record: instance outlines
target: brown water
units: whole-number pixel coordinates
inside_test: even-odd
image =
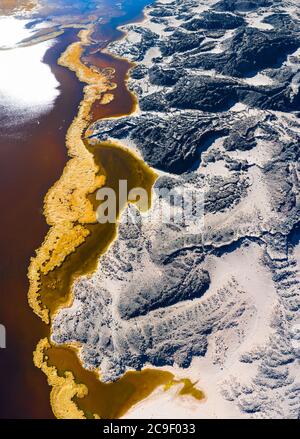
[[[0,292],[1,296],[0,321],[7,328],[7,348],[0,351],[0,366],[1,370],[0,387],[0,418],[30,418],[53,417],[49,402],[49,392],[45,377],[32,364],[32,354],[36,344],[41,337],[47,334],[47,327],[36,317],[28,306],[27,297],[28,288],[27,273],[30,258],[41,243],[48,229],[43,216],[43,199],[48,189],[60,176],[67,160],[65,145],[65,134],[77,111],[77,107],[82,98],[82,87],[73,73],[57,65],[57,59],[70,43],[76,40],[77,31],[70,30],[46,53],[45,61],[51,68],[61,86],[61,92],[51,112],[39,117],[39,125],[36,120],[9,128],[0,128],[0,189],[1,218],[0,239],[1,244],[0,265]]]
[[[41,337],[49,336],[49,328],[34,315],[27,302],[28,281],[26,276],[30,258],[49,230],[42,213],[43,199],[48,189],[60,176],[67,159],[65,144],[66,132],[77,112],[77,107],[82,98],[82,86],[73,73],[57,64],[57,59],[70,43],[76,40],[77,30],[68,30],[46,54],[44,61],[50,66],[61,86],[61,92],[52,111],[36,120],[11,128],[0,129],[0,171],[2,218],[0,237],[2,248],[0,259],[1,306],[0,311],[0,322],[7,327],[7,350],[0,350],[1,371],[0,418],[53,418],[49,402],[49,390],[44,375],[32,364],[32,353]],[[150,369],[140,372],[130,372],[115,383],[104,384],[99,381],[96,373],[83,369],[73,349],[65,347],[52,347],[47,352],[49,363],[55,365],[60,373],[71,369],[77,382],[85,383],[90,391],[87,397],[75,401],[86,414],[96,413],[105,418],[119,417],[136,402],[149,395],[158,385],[169,383],[172,378],[171,373]],[[41,298],[52,313],[71,299],[71,285],[76,277],[94,270],[99,256],[103,253],[116,234],[116,225],[102,225],[98,224],[89,225],[91,235],[73,254],[69,255],[61,266],[42,278]],[[107,174],[107,185],[118,191],[119,178],[128,180],[128,191],[133,187],[145,187],[149,194],[156,176],[145,164],[131,153],[116,146],[101,143],[88,148],[93,152],[96,161]],[[128,91],[125,83],[131,64],[96,51],[93,45],[86,52],[84,60],[89,65],[115,68],[117,88],[113,92],[115,101],[105,106],[96,103],[92,110],[92,120],[127,114],[134,110],[136,103],[134,98]],[[107,40],[121,36],[111,24],[100,32],[107,30]],[[95,195],[91,195],[92,200],[96,208]]]
[[[133,67],[133,64],[127,61],[119,59],[110,55],[101,52],[96,53],[90,52],[90,54],[84,57],[84,59],[88,65],[93,65],[99,68],[104,68],[114,66],[116,72],[115,77],[115,82],[119,85],[116,89],[110,92],[114,96],[114,100],[110,103],[106,105],[102,105],[97,100],[92,107],[91,115],[93,120],[109,117],[117,117],[127,115],[134,111],[137,103],[136,99],[132,93],[131,94],[126,85],[129,70]]]
[[[193,383],[188,379],[176,381],[172,373],[155,369],[146,369],[141,371],[129,372],[115,382],[106,384],[101,382],[96,372],[86,370],[82,366],[77,356],[76,351],[69,347],[61,346],[53,346],[46,352],[48,366],[55,366],[58,371],[59,375],[63,376],[65,371],[72,371],[76,382],[85,384],[88,389],[88,395],[83,398],[75,398],[74,401],[88,418],[93,412],[102,418],[110,419],[122,416],[133,405],[150,395],[158,386],[183,383],[182,395],[190,395],[199,400],[203,399],[203,393],[195,388]],[[42,276],[41,299],[42,303],[50,310],[52,315],[61,307],[69,303],[72,298],[72,289],[73,281],[81,275],[93,272],[96,268],[99,256],[105,252],[117,233],[117,225],[108,223],[104,224],[96,223],[88,226],[91,233],[83,244],[72,254],[67,257],[61,266],[55,269],[46,276]],[[151,202],[151,190],[156,177],[153,171],[131,152],[109,143],[102,142],[91,147],[86,143],[87,148],[93,153],[96,163],[106,173],[106,186],[114,190],[118,200],[119,194],[119,180],[127,180],[128,192],[134,187],[142,187],[148,191],[149,206]],[[95,209],[98,205],[95,194],[91,196]],[[117,216],[124,207],[125,203],[117,206]]]
[[[151,369],[146,369],[140,372],[128,372],[121,378],[115,382],[107,383],[102,383],[95,372],[91,372],[84,369],[79,361],[75,351],[61,347],[59,348],[52,348],[46,352],[49,357],[48,365],[55,365],[62,377],[65,371],[72,370],[77,382],[86,384],[89,390],[87,397],[74,399],[78,407],[89,417],[92,413],[96,413],[105,419],[113,419],[118,418],[123,415],[136,403],[142,400],[151,394],[159,385],[166,385],[172,382],[173,376],[170,372]]]
[[[43,240],[48,230],[43,214],[43,202],[46,192],[60,176],[68,158],[65,143],[66,132],[77,112],[78,105],[82,99],[82,85],[71,71],[58,65],[57,61],[60,55],[72,42],[77,40],[78,29],[70,29],[57,39],[56,44],[45,53],[44,62],[49,65],[60,85],[60,96],[56,99],[54,108],[48,113],[28,122],[8,125],[5,109],[1,108],[0,115],[0,189],[1,217],[0,240],[1,245],[0,266],[0,322],[7,328],[7,349],[0,349],[0,418],[52,418],[53,414],[49,403],[49,389],[44,376],[33,364],[32,359],[34,349],[40,338],[48,335],[49,330],[29,308],[27,298],[28,286],[27,271],[30,258]],[[116,25],[103,25],[102,38],[107,41],[120,34],[115,28],[121,19],[116,19]],[[144,4],[133,6],[132,11],[124,15],[124,21],[135,15],[138,7],[138,15]],[[118,99],[118,105],[122,108],[122,102]],[[126,113],[129,106],[125,103]],[[111,7],[108,14],[112,14]]]
[[[96,268],[99,256],[104,253],[108,246],[116,236],[117,229],[117,225],[113,223],[109,223],[101,224],[97,222],[86,226],[90,231],[90,235],[86,238],[85,242],[78,247],[75,252],[69,255],[61,265],[46,275],[41,276],[41,303],[47,307],[52,315],[62,306],[68,304],[72,295],[71,289],[74,279],[81,275],[93,272]],[[147,190],[150,203],[151,201],[151,190],[156,177],[153,171],[133,154],[128,151],[116,146],[102,142],[92,147],[87,146],[94,156],[96,162],[102,170],[104,169],[106,177],[106,182],[105,186],[111,188],[115,191],[117,199],[119,198],[119,180],[126,180],[128,187],[128,193],[132,188],[141,187]],[[100,204],[96,200],[95,194],[92,194],[91,199],[95,208]],[[125,206],[125,200],[124,204],[117,206],[117,218],[120,212]]]

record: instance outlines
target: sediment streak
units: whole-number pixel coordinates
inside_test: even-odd
[[[89,34],[92,29],[86,29],[79,32],[80,41],[71,44],[58,60],[59,64],[66,67],[75,72],[79,80],[87,84],[84,88],[84,97],[79,106],[78,113],[68,130],[66,138],[66,146],[71,159],[68,161],[61,177],[50,189],[45,197],[44,212],[47,223],[50,225],[50,229],[42,245],[36,252],[36,256],[31,261],[28,274],[30,285],[28,297],[30,305],[34,311],[47,325],[50,321],[49,311],[43,304],[40,295],[40,274],[46,275],[56,267],[60,266],[68,255],[76,250],[79,245],[83,243],[90,232],[84,225],[96,222],[96,216],[92,205],[87,196],[102,186],[105,182],[105,177],[95,162],[93,156],[86,148],[82,139],[85,131],[90,124],[90,111],[93,104],[99,98],[105,99],[105,92],[114,89],[116,86],[111,79],[114,72],[111,68],[101,72],[93,68],[89,68],[80,61],[83,50],[83,46],[89,44]]]
[[[80,30],[78,35],[80,40],[70,45],[58,60],[59,64],[74,71],[80,81],[86,83],[84,90],[84,96],[79,106],[78,113],[68,130],[66,137],[66,146],[71,159],[68,161],[61,177],[50,189],[45,197],[44,210],[45,217],[50,228],[41,247],[36,252],[36,256],[31,259],[28,275],[30,286],[28,296],[29,303],[33,310],[46,324],[50,323],[51,316],[49,310],[42,304],[40,276],[46,275],[55,268],[61,265],[69,254],[75,251],[78,246],[83,243],[90,232],[84,225],[95,223],[96,216],[92,205],[87,196],[105,184],[105,177],[95,162],[92,154],[87,150],[83,141],[84,134],[90,123],[90,111],[93,104],[96,100],[102,98],[102,103],[109,103],[111,96],[104,93],[115,88],[116,84],[112,82],[113,69],[107,69],[100,71],[95,68],[89,68],[82,63],[81,56],[85,45],[90,44],[89,37],[92,28]],[[73,400],[75,396],[83,398],[89,391],[84,384],[77,384],[71,371],[66,371],[64,376],[59,376],[58,372],[54,366],[48,366],[46,352],[51,346],[48,339],[44,338],[38,344],[34,354],[34,364],[44,372],[52,389],[50,399],[53,412],[57,418],[85,418],[83,411],[78,408]]]

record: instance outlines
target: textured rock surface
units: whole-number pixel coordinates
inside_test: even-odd
[[[128,208],[120,225],[118,238],[101,260],[96,273],[77,282],[74,289],[75,300],[71,307],[60,311],[53,324],[53,339],[58,343],[76,341],[82,345],[81,357],[86,367],[99,367],[104,380],[116,379],[129,368],[139,369],[147,364],[158,366],[174,364],[188,369],[193,376],[207,377],[208,407],[214,393],[217,403],[209,414],[224,415],[223,406],[229,402],[242,416],[298,418],[300,412],[299,341],[300,305],[299,282],[300,257],[299,236],[299,193],[300,9],[296,1],[256,0],[224,0],[220,1],[174,0],[170,2],[157,2],[148,9],[148,17],[143,24],[127,26],[128,36],[110,46],[110,51],[137,61],[128,84],[139,98],[140,112],[136,115],[94,123],[94,137],[101,139],[116,139],[140,152],[146,162],[161,172],[155,186],[153,208],[146,214],[139,214],[132,205]],[[189,191],[203,197],[203,216],[192,222],[182,218],[174,223],[161,221],[161,214],[174,206],[174,201],[161,195],[160,188]],[[214,370],[212,381],[206,374],[206,370]]]

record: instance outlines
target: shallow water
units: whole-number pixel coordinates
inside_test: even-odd
[[[62,306],[69,303],[71,295],[71,287],[75,278],[81,275],[93,272],[96,268],[100,254],[103,254],[116,235],[117,229],[117,224],[107,223],[103,224],[97,223],[86,226],[90,231],[90,235],[86,238],[85,242],[78,247],[75,252],[71,253],[60,266],[47,274],[41,277],[41,301],[50,311],[51,316]],[[132,189],[138,187],[144,188],[148,193],[148,198],[151,202],[151,190],[156,178],[155,174],[144,162],[128,151],[117,146],[103,142],[91,147],[87,146],[94,155],[96,163],[104,170],[106,177],[106,182],[105,187],[111,188],[115,191],[117,199],[119,198],[119,180],[126,180],[128,185],[128,193]],[[96,194],[90,196],[96,211],[99,204],[96,200]],[[125,205],[117,206],[117,217]]]
[[[53,348],[46,353],[49,355],[49,365],[55,365],[59,370],[61,375],[66,370],[72,369],[78,382],[85,383],[89,389],[88,397],[75,399],[76,404],[89,416],[93,413],[98,413],[102,418],[109,419],[113,419],[118,418],[126,413],[128,409],[138,402],[150,395],[159,385],[167,385],[172,381],[173,377],[172,373],[153,369],[145,369],[139,373],[133,372],[129,372],[116,382],[108,383],[102,383],[98,378],[96,373],[89,372],[83,369],[75,352],[71,349],[57,348]]]
[[[60,176],[67,160],[65,145],[66,132],[77,112],[77,107],[82,97],[82,85],[75,79],[75,74],[55,64],[59,55],[76,37],[77,31],[69,30],[46,54],[44,60],[50,66],[60,86],[60,94],[50,112],[38,117],[38,121],[30,118],[24,123],[8,126],[0,125],[0,188],[1,218],[0,239],[2,251],[0,257],[0,292],[1,296],[0,321],[7,328],[7,348],[0,351],[1,382],[0,401],[0,417],[17,417],[24,418],[53,417],[49,402],[49,390],[44,376],[32,364],[32,354],[36,344],[41,337],[47,334],[47,327],[37,318],[29,307],[27,299],[28,286],[27,273],[30,258],[43,239],[48,229],[43,214],[43,199],[48,189]],[[0,122],[7,116],[1,107]]]
[[[7,350],[0,350],[1,370],[0,417],[5,418],[53,418],[49,403],[49,389],[44,376],[32,363],[32,353],[39,339],[49,335],[49,328],[34,315],[27,302],[28,283],[26,273],[30,258],[45,236],[48,228],[43,215],[43,200],[47,191],[60,176],[67,159],[65,144],[66,132],[77,112],[78,105],[82,98],[82,85],[69,70],[56,64],[59,56],[77,37],[78,29],[68,29],[45,54],[44,63],[50,67],[59,85],[60,95],[55,99],[53,108],[48,107],[36,117],[33,112],[26,118],[17,118],[17,123],[9,123],[8,109],[3,99],[0,111],[0,163],[0,199],[2,207],[2,223],[0,238],[3,250],[0,259],[1,306],[0,311],[0,322],[7,327]],[[147,396],[160,384],[168,384],[173,377],[171,373],[148,369],[141,372],[130,372],[115,383],[103,384],[98,379],[96,373],[84,370],[74,351],[65,347],[52,347],[48,351],[49,362],[57,367],[59,372],[70,370],[74,373],[76,381],[85,383],[90,391],[88,396],[75,402],[89,416],[92,412],[108,418],[121,416],[133,404]],[[146,1],[127,1],[122,3],[122,11],[118,6],[118,2],[104,0],[98,9],[109,22],[98,26],[92,37],[99,42],[86,49],[84,61],[89,65],[100,67],[114,67],[116,71],[114,80],[118,86],[113,92],[114,101],[104,106],[97,103],[92,107],[92,119],[128,114],[135,109],[135,99],[127,90],[125,82],[131,64],[94,51],[97,46],[103,47],[110,41],[122,35],[116,26],[139,17]],[[116,234],[116,225],[91,224],[90,228],[91,234],[84,243],[73,254],[69,255],[61,266],[42,278],[42,301],[50,310],[52,314],[70,299],[72,281],[79,275],[90,272],[95,269],[99,255],[103,253]],[[128,179],[128,187],[145,187],[149,193],[156,176],[145,164],[131,153],[116,146],[101,143],[88,148],[93,152],[96,162],[104,169],[107,176],[106,185],[117,189],[119,179]],[[80,22],[87,22],[97,2],[89,2],[89,9],[84,1],[64,1],[47,1],[47,6],[36,19],[42,19],[46,11],[51,11],[51,18],[64,20],[66,16],[66,5],[71,7],[73,21],[80,15]],[[96,208],[95,194],[91,198]],[[22,65],[18,74],[22,75]]]

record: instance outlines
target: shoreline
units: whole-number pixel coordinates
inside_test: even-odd
[[[1,147],[1,201],[4,211],[2,221],[1,241],[6,249],[1,261],[2,272],[1,287],[3,294],[1,306],[1,320],[9,332],[9,341],[5,350],[1,352],[1,371],[7,382],[3,384],[1,395],[2,416],[9,418],[19,417],[30,418],[54,418],[50,407],[46,380],[35,367],[32,362],[32,353],[39,339],[46,334],[47,327],[43,323],[32,311],[28,304],[28,280],[27,273],[30,258],[43,240],[49,228],[42,213],[43,200],[47,191],[60,176],[68,159],[65,148],[65,137],[67,129],[76,115],[78,105],[82,97],[82,85],[75,79],[73,74],[57,64],[58,57],[75,39],[75,32],[70,28],[63,36],[55,40],[46,51],[41,62],[45,64],[60,85],[60,91],[55,100],[54,106],[37,115],[34,113],[17,125],[13,123],[1,131],[0,139]],[[0,114],[10,122],[9,109],[3,108]],[[10,399],[12,392],[18,394],[18,403]],[[16,364],[20,365],[20,372],[16,374],[15,369]],[[33,403],[28,404],[28,394]],[[13,204],[11,200],[20,200]],[[24,381],[25,374],[28,378]]]
[[[102,104],[111,102],[111,96],[108,92],[115,89],[116,85],[109,82],[112,73],[111,69],[106,69],[109,77],[105,76],[101,87],[94,85],[100,72],[94,66],[88,67],[80,59],[83,52],[83,46],[89,44],[92,28],[79,31],[80,41],[70,45],[57,62],[75,72],[78,79],[87,83],[84,89],[84,97],[79,107],[79,111],[69,129],[66,137],[68,152],[71,157],[64,170],[62,177],[49,190],[45,198],[45,216],[51,228],[43,244],[37,252],[37,257],[32,260],[29,271],[29,278],[31,282],[29,293],[29,303],[44,322],[49,324],[51,317],[63,307],[68,306],[73,299],[74,280],[87,273],[84,271],[71,278],[70,295],[53,311],[41,306],[40,297],[40,272],[44,278],[57,267],[60,267],[71,253],[75,254],[78,247],[86,241],[91,232],[83,225],[96,223],[92,203],[86,197],[106,182],[109,177],[106,173],[106,168],[102,169],[103,149],[105,142],[99,144],[99,159],[96,160],[89,150],[94,151],[98,145],[85,146],[83,136],[90,125],[90,109],[98,99]],[[71,362],[74,366],[75,360],[80,363],[80,349],[65,344],[62,348],[51,341],[48,338],[41,339],[34,353],[34,364],[44,372],[51,388],[50,402],[55,416],[61,418],[85,418],[85,412],[80,407],[79,400],[85,397],[90,398],[91,389],[73,373],[73,367],[66,368],[63,378],[56,364],[67,351],[73,355]],[[128,372],[119,380],[110,384],[115,390],[121,385],[127,387],[127,380],[135,379],[136,385],[134,401],[124,408],[112,405],[112,410],[121,410],[120,416],[125,414],[132,406],[146,398],[159,386],[164,384],[167,389],[175,384],[182,384],[183,388],[179,390],[179,394],[191,393],[196,399],[203,399],[203,392],[196,389],[190,380],[184,379],[178,381],[172,373],[154,368],[145,370]],[[125,161],[130,160],[143,170],[138,172],[139,178],[143,175],[144,183],[139,182],[138,186],[146,184],[150,201],[153,184],[157,177],[136,155],[125,146],[108,142],[107,148],[115,151],[124,156]],[[83,189],[79,195],[81,202],[76,203],[74,212],[68,211],[69,204],[67,200],[64,216],[57,208],[68,187],[70,178],[68,172],[69,166],[76,177],[76,183],[82,185],[80,169],[83,165],[83,175],[89,174]],[[94,384],[100,390],[96,400],[91,399],[96,407],[101,403],[101,393],[108,385],[100,381],[96,371],[84,371],[81,363],[79,372],[94,377]],[[118,223],[113,235],[104,248],[102,255],[118,237]],[[76,227],[64,219],[75,212]],[[146,395],[142,389],[144,388],[143,377],[145,373],[149,375]],[[134,113],[139,105],[135,97],[130,114]],[[98,418],[101,411],[92,409],[92,417]],[[57,357],[53,364],[47,364],[55,352]],[[89,273],[94,272],[99,263],[98,256],[95,265]],[[76,209],[83,202],[84,209]],[[125,88],[129,75],[128,71],[125,80]],[[125,206],[120,207],[118,218]],[[81,146],[74,146],[77,139]],[[97,176],[100,168],[102,176]],[[68,239],[64,238],[68,231]],[[74,404],[74,398],[79,399]],[[120,59],[123,63],[127,60]],[[133,96],[132,92],[127,92]]]
[[[92,154],[88,152],[82,140],[83,135],[89,124],[89,113],[92,105],[98,96],[114,88],[107,77],[95,72],[89,75],[80,60],[83,45],[87,44],[90,30],[81,30],[78,35],[81,41],[71,44],[58,60],[58,64],[74,71],[80,82],[86,81],[83,99],[79,105],[78,113],[67,132],[66,139],[66,147],[70,158],[67,163],[60,179],[50,188],[45,197],[44,214],[50,229],[42,245],[37,251],[36,257],[31,260],[28,277],[30,281],[30,287],[28,295],[30,305],[36,314],[46,323],[50,324],[49,312],[41,306],[39,296],[39,272],[46,275],[57,266],[61,265],[67,256],[83,243],[89,232],[83,225],[95,222],[96,218],[91,203],[87,200],[87,195],[93,192],[104,184],[105,179],[103,175],[97,176],[99,169],[95,164]],[[59,251],[53,252],[56,245]],[[61,201],[64,196],[64,202]]]

